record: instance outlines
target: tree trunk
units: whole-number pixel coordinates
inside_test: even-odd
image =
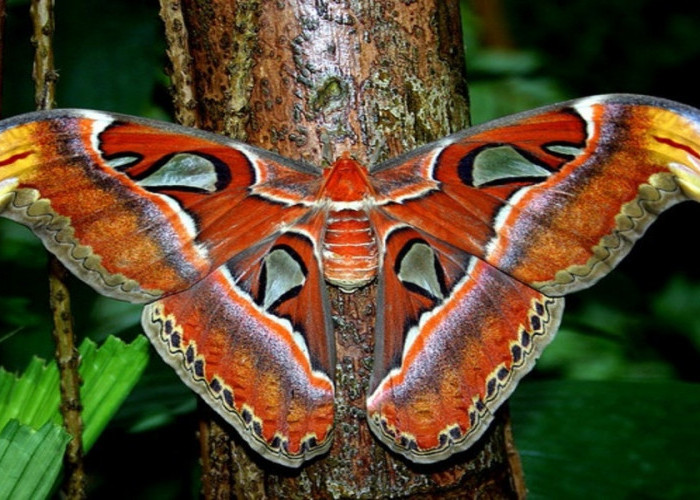
[[[179,119],[307,162],[325,166],[346,151],[365,164],[374,164],[468,126],[468,111],[458,3],[454,1],[418,0],[400,2],[305,0],[180,0],[162,0],[162,15],[166,24]],[[335,442],[329,454],[295,472],[275,467],[253,455],[234,432],[209,411],[200,429],[203,453],[203,492],[206,497],[285,498],[470,497],[516,498],[521,479],[513,480],[503,413],[476,446],[452,460],[429,467],[412,465],[385,450],[371,435],[366,422],[365,398],[372,364],[375,285],[371,285],[350,295],[330,287],[337,345]]]

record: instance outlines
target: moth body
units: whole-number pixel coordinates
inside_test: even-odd
[[[365,167],[348,157],[341,157],[326,171],[324,181],[319,194],[319,198],[329,200],[329,208],[322,245],[323,267],[325,279],[345,292],[351,292],[369,283],[375,278],[379,265],[379,254],[376,236],[363,203],[373,195]]]

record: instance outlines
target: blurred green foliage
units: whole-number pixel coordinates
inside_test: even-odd
[[[525,472],[530,499],[687,499],[700,497],[700,485],[697,481],[700,453],[697,446],[697,385],[675,381],[644,383],[609,381],[604,383],[570,379],[564,383],[557,381],[539,381],[522,385],[513,396],[511,406],[515,435]]]
[[[591,290],[570,296],[560,334],[513,398],[514,425],[533,498],[625,497],[647,492],[649,497],[683,498],[693,491],[683,476],[694,480],[700,460],[697,454],[683,454],[683,463],[668,460],[681,445],[699,451],[700,438],[693,428],[700,402],[698,383],[700,360],[700,270],[697,244],[689,238],[700,213],[697,204],[684,204],[663,215],[617,270]],[[608,92],[632,92],[659,95],[700,107],[692,70],[700,64],[700,5],[672,2],[662,8],[650,0],[503,1],[504,13],[497,26],[476,14],[470,1],[464,1],[463,19],[468,73],[474,123],[576,96]],[[157,2],[136,0],[62,0],[56,4],[56,64],[59,74],[57,102],[62,107],[96,108],[159,118],[170,116],[165,67],[165,50]],[[142,379],[88,457],[92,496],[166,498],[197,496],[198,453],[193,431],[195,397],[155,355]],[[21,373],[34,355],[52,357],[44,252],[34,237],[22,227],[0,220],[0,366]],[[9,0],[7,9],[1,113],[5,116],[33,110],[28,0]],[[73,280],[76,331],[101,343],[112,333],[130,341],[139,334],[139,308],[105,299]],[[624,462],[631,464],[619,477],[639,472],[628,489],[601,476]],[[504,46],[487,42],[493,28],[505,29],[509,43]],[[636,426],[648,413],[656,425],[643,431]],[[565,478],[553,471],[571,471],[571,462],[578,471]],[[636,461],[628,462],[629,453],[639,453]],[[622,442],[619,429],[627,429]],[[567,436],[579,438],[565,443]]]

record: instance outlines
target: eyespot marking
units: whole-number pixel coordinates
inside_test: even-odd
[[[444,273],[433,248],[422,240],[416,239],[407,243],[397,257],[395,267],[396,274],[404,285],[413,291],[435,300],[441,300],[446,296]]]

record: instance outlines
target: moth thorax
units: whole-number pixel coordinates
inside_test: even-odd
[[[376,240],[367,216],[364,212],[355,210],[338,210],[330,213],[327,222],[327,227],[323,244],[323,260],[325,280],[347,292],[351,292],[369,283],[376,275],[378,267],[378,252]]]

